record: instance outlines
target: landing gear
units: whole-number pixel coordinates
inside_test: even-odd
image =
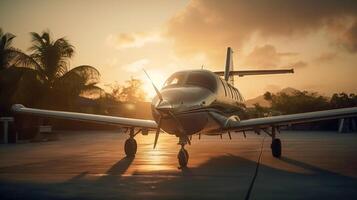
[[[134,157],[137,151],[137,143],[135,139],[134,138],[130,138],[125,141],[124,150],[127,157]]]
[[[274,157],[279,158],[281,157],[281,143],[280,139],[273,139],[271,144],[272,154]]]
[[[189,155],[186,149],[182,148],[181,148],[177,156],[179,163],[180,167],[183,168],[187,167],[188,159],[189,159]]]
[[[281,140],[277,138],[276,137],[276,127],[273,126],[272,129],[271,138],[272,136],[272,141],[271,145],[272,155],[277,158],[280,158],[281,157],[282,149],[281,144]]]
[[[134,133],[134,129],[132,129],[134,128],[130,129],[130,137],[125,141],[124,150],[127,157],[134,157],[137,151],[137,143],[135,139],[134,138],[135,134]]]
[[[187,151],[184,147],[188,142],[189,138],[186,136],[181,136],[179,139],[179,143],[177,144],[181,145],[181,147],[180,151],[179,151],[177,156],[180,167],[180,168],[184,168],[187,167],[188,162],[189,158],[189,155]]]

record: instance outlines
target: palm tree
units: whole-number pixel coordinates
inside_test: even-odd
[[[12,41],[15,37],[13,34],[9,33],[3,33],[2,29],[0,27],[0,70],[8,68],[11,64],[14,56],[14,52],[13,54],[14,49],[11,46]]]
[[[13,40],[16,36],[10,33],[4,33],[0,27],[0,70],[6,69],[16,64],[17,62],[17,60],[21,59],[26,60],[25,57],[29,57],[27,55],[20,50],[13,47],[12,46],[12,42]]]
[[[46,105],[54,103],[58,105],[63,106],[70,109],[74,107],[74,102],[78,96],[90,93],[99,93],[103,91],[95,85],[99,82],[100,75],[99,71],[94,67],[87,65],[83,65],[69,69],[69,62],[74,54],[74,47],[64,38],[60,38],[56,40],[52,40],[49,31],[45,31],[40,34],[33,32],[31,33],[33,45],[29,48],[31,52],[30,56],[35,62],[28,61],[27,59],[26,64],[37,70],[46,88],[47,97],[44,100]]]
[[[20,60],[27,63],[31,62],[32,58],[27,55],[20,50],[12,47],[12,42],[16,35],[9,33],[4,33],[0,27],[0,111],[2,114],[11,112],[9,110],[11,104],[16,103],[23,103],[28,105],[32,105],[34,99],[30,98],[37,94],[33,91],[38,89],[39,83],[38,85],[37,75],[35,71],[29,68],[20,67],[18,64]]]

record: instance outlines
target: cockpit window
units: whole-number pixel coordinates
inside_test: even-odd
[[[177,85],[181,85],[183,82],[185,77],[185,73],[176,73],[174,74],[165,82],[164,87]]]
[[[211,74],[205,73],[196,72],[192,72],[188,74],[188,77],[185,84],[189,85],[193,85],[197,86],[204,87],[212,91],[215,91],[216,89],[216,82],[215,78]]]

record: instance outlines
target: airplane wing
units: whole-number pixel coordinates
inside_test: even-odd
[[[276,74],[281,74],[290,73],[294,73],[294,69],[277,69],[273,70],[246,70],[230,71],[229,74],[230,75],[243,77],[244,76],[255,75],[259,75]],[[224,76],[224,71],[216,71],[214,73],[220,76]]]
[[[234,130],[238,131],[243,130],[254,130],[274,126],[276,127],[289,125],[294,124],[310,122],[334,119],[353,117],[357,117],[357,107],[350,108],[334,109],[331,110],[319,111],[303,113],[286,115],[268,117],[243,120],[240,121],[232,117],[227,119],[223,120],[222,116],[213,116],[222,123],[223,130]]]
[[[16,104],[12,106],[13,112],[18,113],[31,115],[35,116],[55,118],[81,121],[85,121],[105,124],[109,124],[116,125],[124,127],[133,127],[153,129],[157,129],[157,125],[155,121],[151,120],[147,120],[130,118],[119,117],[102,115],[89,114],[72,112],[58,111],[40,109],[28,108],[20,104]]]

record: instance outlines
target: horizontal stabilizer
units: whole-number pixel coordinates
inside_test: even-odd
[[[281,74],[290,73],[294,73],[294,69],[279,69],[275,70],[246,70],[230,71],[229,75],[237,76],[244,77],[242,76],[255,75],[259,75],[276,74]],[[215,73],[220,76],[224,76],[224,71],[217,71],[213,73]]]

